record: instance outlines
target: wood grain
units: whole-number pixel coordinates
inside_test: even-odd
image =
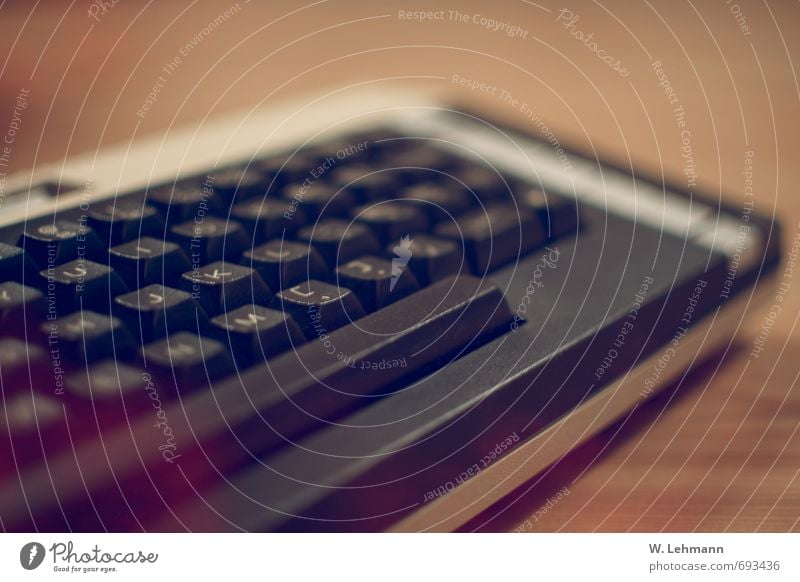
[[[572,2],[572,21],[557,3],[514,1],[457,3],[467,21],[451,16],[445,3],[397,3],[323,2],[305,7],[294,2],[136,2],[123,0],[95,19],[89,16],[90,2],[6,3],[0,11],[0,134],[9,126],[18,92],[30,90],[21,126],[12,143],[7,170],[27,167],[202,119],[220,112],[335,84],[402,77],[476,102],[499,115],[523,122],[520,110],[502,99],[503,94],[526,103],[558,136],[623,162],[686,181],[681,134],[673,109],[683,107],[700,189],[740,206],[745,199],[744,157],[752,150],[755,209],[780,219],[786,246],[800,233],[800,207],[795,189],[800,179],[800,138],[798,77],[800,5],[788,2],[714,2]],[[800,529],[800,392],[795,388],[800,367],[800,340],[796,331],[800,304],[800,273],[793,274],[779,315],[771,321],[764,309],[750,309],[732,347],[626,420],[577,450],[514,499],[469,524],[487,530],[578,531],[780,531]],[[142,117],[136,113],[176,55],[181,61],[167,76],[150,110]],[[444,10],[444,19],[421,22],[400,18],[399,10],[421,10]],[[771,323],[763,354],[751,356],[753,340],[765,323]],[[472,91],[452,82],[454,75],[479,81],[496,90]],[[595,48],[625,67],[625,77],[602,61]],[[482,16],[509,25],[494,31],[482,23]],[[555,503],[546,501],[564,486],[570,492]],[[667,83],[678,100],[670,104]],[[503,33],[518,26],[514,36]]]

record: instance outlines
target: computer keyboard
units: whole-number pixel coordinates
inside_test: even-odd
[[[514,444],[542,431],[671,340],[681,320],[687,296],[700,279],[708,286],[696,302],[696,321],[716,310],[728,263],[725,254],[585,204],[578,192],[554,187],[399,127],[372,127],[281,152],[89,202],[0,229],[0,376],[3,410],[0,416],[0,519],[5,530],[69,530],[386,529],[450,490],[447,485],[509,437]],[[647,286],[630,330],[623,325],[642,286]]]

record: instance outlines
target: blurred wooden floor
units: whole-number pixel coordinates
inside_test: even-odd
[[[518,114],[495,97],[470,92],[449,82],[453,74],[482,81],[529,102],[560,138],[683,181],[680,132],[654,63],[659,61],[685,114],[702,190],[741,205],[745,151],[752,151],[756,210],[780,218],[787,246],[800,233],[800,208],[796,186],[800,181],[800,92],[798,84],[800,5],[794,2],[687,3],[574,2],[571,19],[557,3],[516,1],[458,3],[467,21],[451,17],[444,2],[406,3],[319,2],[305,7],[292,2],[138,2],[123,0],[102,14],[88,2],[48,2],[6,2],[0,10],[0,134],[8,127],[17,94],[29,90],[28,105],[10,149],[10,169],[21,168],[198,120],[215,113],[349,81],[405,77],[477,101],[511,119]],[[790,289],[759,358],[750,357],[752,342],[765,320],[766,310],[752,310],[731,353],[704,366],[676,389],[653,400],[629,420],[588,443],[513,503],[471,523],[489,530],[523,529],[534,531],[780,531],[800,529],[800,392],[795,388],[800,368],[800,338],[796,332],[800,303],[800,281],[789,280]],[[169,62],[186,51],[143,120],[135,114]],[[399,18],[399,10],[419,10],[445,10],[444,19],[421,23]],[[481,16],[519,27],[514,37],[483,26]],[[591,49],[595,46],[621,64],[627,75],[611,69]],[[551,498],[564,486],[570,493],[553,503]]]

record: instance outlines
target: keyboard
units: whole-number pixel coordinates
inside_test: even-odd
[[[6,531],[306,531],[454,529],[650,395],[724,338],[741,312],[734,304],[772,271],[779,258],[774,226],[755,216],[745,237],[735,212],[570,151],[568,167],[549,143],[461,112],[416,112],[302,139],[288,147],[252,147],[245,159],[172,172],[167,180],[148,177],[126,190],[114,186],[105,196],[79,191],[71,204],[48,204],[0,228],[0,522]]]

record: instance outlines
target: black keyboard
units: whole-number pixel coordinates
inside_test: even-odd
[[[700,280],[702,291],[693,303],[692,325],[717,310],[730,263],[724,255],[583,203],[574,191],[553,189],[426,138],[389,128],[376,128],[162,184],[9,226],[0,231],[0,375],[3,409],[0,419],[0,520],[7,531],[387,529],[474,476],[529,437],[536,435],[673,339]],[[737,289],[748,284],[744,271],[736,276]]]

